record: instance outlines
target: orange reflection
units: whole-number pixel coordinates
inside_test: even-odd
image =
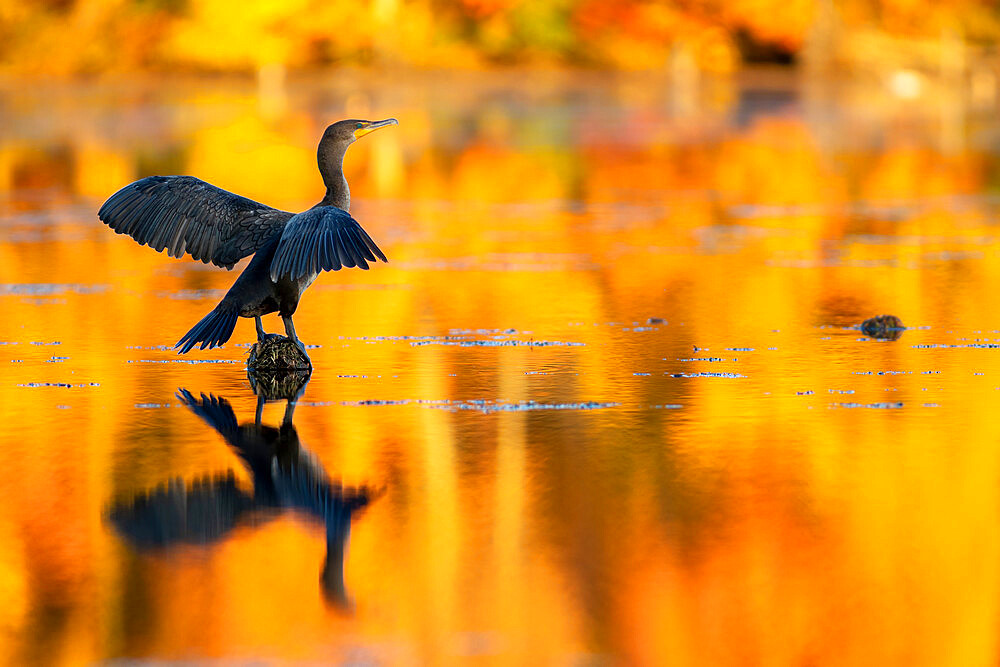
[[[835,141],[795,90],[761,112],[735,89],[693,116],[671,110],[668,87],[642,79],[507,88],[502,84],[395,88],[399,133],[352,146],[346,163],[357,215],[391,259],[378,269],[323,275],[304,298],[296,322],[317,369],[296,411],[295,430],[313,454],[294,459],[349,486],[386,489],[354,524],[344,570],[324,568],[329,534],[308,512],[215,514],[217,534],[149,553],[136,526],[161,511],[190,531],[191,512],[220,500],[251,505],[261,476],[199,421],[207,403],[228,417],[256,410],[237,345],[178,359],[168,348],[230,286],[235,274],[161,256],[103,228],[93,214],[100,199],[128,180],[154,173],[191,173],[277,207],[298,209],[319,201],[322,187],[314,166],[316,133],[348,104],[337,84],[290,87],[287,109],[261,120],[254,96],[220,86],[214,91],[166,89],[134,104],[70,100],[11,114],[16,134],[0,139],[0,419],[6,463],[0,471],[0,660],[11,663],[77,664],[116,658],[329,661],[544,663],[588,659],[644,664],[980,664],[997,657],[999,430],[992,419],[1000,378],[994,285],[1000,278],[991,151],[971,141],[960,149],[942,139],[941,120],[877,103],[837,121]],[[868,341],[849,325],[887,311],[912,327],[892,343]],[[386,88],[353,89],[354,103],[384,117]],[[331,591],[354,602],[349,613],[329,607]],[[260,423],[280,424],[282,406],[268,405]],[[163,521],[157,539],[190,535]],[[233,342],[252,340],[252,324],[240,322]],[[101,122],[67,124],[83,108]],[[197,387],[206,397],[174,396],[180,386]]]

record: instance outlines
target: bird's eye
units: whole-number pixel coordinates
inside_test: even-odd
[[[359,122],[356,125],[356,129],[360,129],[363,127],[363,123]]]

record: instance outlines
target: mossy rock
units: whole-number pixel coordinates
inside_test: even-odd
[[[272,335],[260,342],[254,343],[250,349],[247,364],[248,370],[256,372],[295,371],[311,371],[311,362],[299,347],[289,338],[277,335]]]
[[[901,335],[905,328],[901,320],[897,316],[891,315],[881,315],[864,321],[861,326],[861,332],[872,338],[890,340],[897,340]]]

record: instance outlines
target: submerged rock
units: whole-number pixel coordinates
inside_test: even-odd
[[[861,332],[870,337],[879,339],[894,340],[898,339],[901,335],[905,328],[900,318],[893,315],[881,315],[864,321],[861,326]]]

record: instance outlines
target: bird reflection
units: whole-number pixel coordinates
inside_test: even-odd
[[[253,484],[252,493],[240,487],[232,470],[189,481],[177,480],[146,491],[129,500],[115,503],[108,512],[108,520],[126,540],[139,550],[160,550],[183,544],[208,545],[222,542],[236,526],[259,523],[282,512],[292,511],[323,522],[326,529],[327,552],[321,575],[321,588],[328,602],[341,609],[350,609],[344,581],[344,562],[351,521],[379,495],[367,487],[346,488],[331,480],[314,456],[301,447],[297,432],[292,422],[295,403],[289,399],[280,427],[274,427],[260,424],[264,397],[260,395],[254,423],[239,425],[230,403],[224,398],[202,393],[199,398],[182,388],[175,394],[183,403],[223,437],[250,474]]]

